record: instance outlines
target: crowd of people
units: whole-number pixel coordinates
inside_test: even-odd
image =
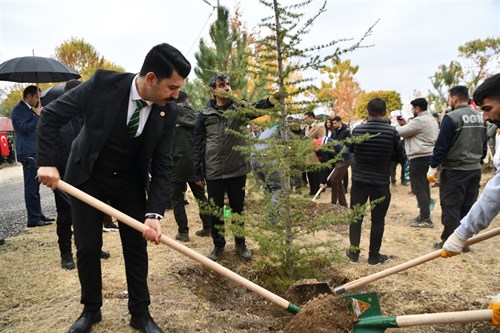
[[[242,105],[231,98],[231,80],[225,73],[217,73],[208,84],[213,96],[199,113],[190,106],[188,94],[180,90],[192,66],[177,49],[168,44],[160,44],[150,49],[138,74],[98,70],[87,82],[68,82],[65,93],[42,109],[40,105],[40,91],[34,85],[25,89],[22,101],[12,111],[19,160],[23,165],[28,228],[49,225],[53,219],[45,217],[40,208],[39,181],[54,190],[57,207],[57,228],[63,268],[74,269],[71,241],[73,232],[81,291],[82,313],[70,328],[70,332],[89,332],[94,324],[101,321],[102,291],[101,273],[103,213],[75,198],[69,199],[56,189],[60,178],[148,226],[143,234],[118,221],[124,256],[129,298],[130,326],[145,332],[162,332],[149,313],[150,297],[147,281],[148,269],[147,241],[158,244],[162,233],[161,221],[170,202],[178,228],[176,239],[181,242],[190,242],[189,224],[185,208],[185,192],[189,186],[200,208],[201,229],[196,231],[196,237],[212,237],[213,248],[207,257],[216,262],[223,256],[226,243],[224,228],[226,205],[235,214],[243,214],[247,174],[252,170],[272,194],[271,200],[277,206],[283,181],[279,170],[267,175],[256,155],[249,158],[236,147],[249,145],[244,134],[263,141],[279,134],[279,125],[272,125],[267,128],[251,127],[251,132],[241,133],[253,116],[226,116],[241,109]],[[331,204],[354,208],[368,203],[372,205],[368,265],[378,265],[387,262],[390,256],[381,253],[386,214],[391,200],[390,184],[395,182],[395,165],[402,165],[402,184],[408,184],[407,169],[412,192],[416,197],[420,214],[408,224],[415,228],[432,228],[430,186],[440,166],[440,197],[444,230],[435,248],[443,248],[443,256],[448,257],[467,250],[464,246],[466,240],[489,224],[499,210],[497,176],[486,186],[485,193],[476,204],[487,137],[485,121],[500,125],[500,73],[486,80],[476,91],[473,100],[481,107],[482,115],[470,105],[468,90],[464,85],[450,88],[448,99],[451,111],[444,116],[439,127],[423,97],[411,101],[413,118],[407,120],[400,117],[394,127],[387,119],[387,107],[384,99],[374,98],[367,104],[368,118],[351,131],[338,115],[320,123],[313,112],[305,112],[301,126],[290,125],[290,135],[298,135],[305,140],[312,140],[317,163],[331,163],[329,168],[304,170],[302,179],[292,179],[293,185],[307,181],[311,197],[331,187]],[[352,263],[359,262],[363,215],[348,227],[350,246],[345,255]],[[240,231],[234,233],[235,250],[243,261],[252,260],[252,254],[246,243],[243,221],[234,218]],[[273,95],[251,104],[255,109],[270,109],[281,101]],[[346,199],[351,168],[350,204]],[[265,151],[268,145],[257,143],[255,150]],[[203,208],[213,205],[211,211]]]

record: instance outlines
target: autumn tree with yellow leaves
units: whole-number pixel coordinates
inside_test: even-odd
[[[350,60],[346,60],[339,62],[332,59],[331,66],[326,66],[320,70],[320,74],[327,75],[327,80],[321,80],[320,85],[313,93],[318,100],[324,101],[324,104],[330,112],[330,117],[339,116],[346,122],[350,123],[356,118],[353,112],[356,106],[359,97],[363,92],[354,76],[359,71],[359,66],[351,64]]]

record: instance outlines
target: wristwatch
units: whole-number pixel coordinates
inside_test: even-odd
[[[158,214],[150,213],[149,213],[145,215],[145,218],[150,219],[156,219],[161,220],[162,218],[162,216]]]

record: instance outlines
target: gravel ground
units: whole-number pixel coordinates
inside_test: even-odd
[[[24,200],[23,178],[22,165],[17,163],[16,165],[6,166],[0,169],[0,233],[0,239],[7,239],[18,235],[29,230],[26,228],[27,220],[27,215]],[[51,190],[42,185],[40,188],[42,211],[46,217],[56,217],[54,198]]]

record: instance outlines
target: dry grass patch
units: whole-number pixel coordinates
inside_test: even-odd
[[[150,310],[157,323],[167,332],[244,332],[248,333],[281,332],[292,317],[287,312],[256,295],[206,269],[199,264],[163,245],[150,245],[149,283],[152,301]],[[66,332],[83,308],[79,303],[80,289],[76,270],[66,271],[61,269],[54,224],[47,227],[30,229],[18,237],[9,239],[0,248],[0,331],[9,333],[26,332]],[[375,282],[353,292],[376,291],[379,295],[382,312],[387,316],[433,312],[483,309],[488,305],[487,296],[500,292],[500,252],[496,238],[472,246],[473,252],[446,260],[438,259]],[[386,221],[386,230],[381,252],[392,256],[392,260],[383,266],[371,267],[366,263],[369,234],[369,219],[365,218],[361,246],[363,251],[358,266],[345,262],[333,265],[326,270],[331,287],[368,275],[434,251],[432,243],[438,240],[442,229],[440,222],[440,208],[437,204],[432,217],[436,225],[435,229],[415,229],[409,227],[409,220],[417,215],[416,199],[408,193],[409,187],[393,187],[392,201]],[[93,329],[92,333],[113,332],[135,332],[129,325],[124,267],[118,233],[104,233],[104,249],[111,252],[111,258],[102,262],[104,303],[103,308],[103,321]],[[485,323],[463,324],[391,329],[387,332],[423,333],[433,332],[452,333],[465,332],[484,333],[499,332]],[[190,195],[190,205],[186,206],[190,220],[191,240],[187,245],[199,253],[208,254],[212,247],[212,239],[196,237],[193,232],[201,227],[196,204]],[[242,262],[234,252],[234,240],[229,236],[225,254],[220,263],[248,279],[258,282],[254,272],[253,263]],[[314,234],[316,239],[333,239],[342,247],[348,247],[347,226],[338,226]],[[165,234],[173,238],[177,231],[170,211],[163,224]],[[322,211],[328,208],[329,196],[329,192],[318,199]],[[260,254],[254,243],[250,241],[249,246],[257,258]],[[438,199],[438,189],[432,188],[432,197]],[[491,227],[500,227],[498,217]]]

